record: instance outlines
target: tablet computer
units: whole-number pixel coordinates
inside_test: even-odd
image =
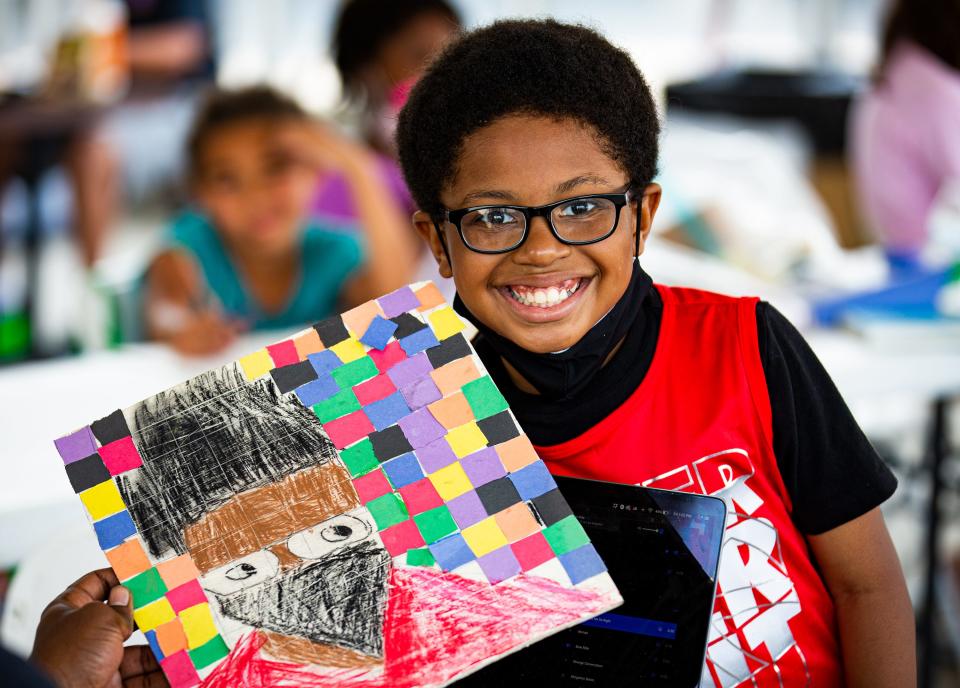
[[[700,681],[715,592],[716,576],[726,516],[725,503],[719,498],[596,481],[556,477],[557,484],[605,562],[625,601],[622,607],[561,632],[498,661],[456,684],[465,686],[520,685],[516,682],[531,680],[554,686],[642,686],[646,688],[694,688]]]

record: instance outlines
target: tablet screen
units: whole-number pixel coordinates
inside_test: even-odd
[[[557,686],[630,686],[687,688],[699,685],[709,622],[712,611],[716,573],[724,526],[725,506],[721,499],[603,482],[557,477],[559,487],[604,560],[625,601],[622,607],[555,635],[503,659],[458,683],[465,686],[495,684],[520,679],[546,680]]]

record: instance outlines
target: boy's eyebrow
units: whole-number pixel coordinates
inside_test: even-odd
[[[587,184],[592,184],[600,186],[609,186],[610,182],[605,178],[599,175],[589,174],[580,175],[560,183],[555,188],[555,193],[559,195],[569,192],[579,186]],[[517,197],[509,191],[499,190],[480,190],[469,193],[462,199],[462,207],[468,207],[472,201],[480,199],[497,199],[507,201],[515,201]]]
[[[594,174],[583,174],[558,184],[555,188],[556,194],[562,194],[571,191],[577,187],[586,184],[592,184],[600,186],[609,186],[610,182],[604,177]]]

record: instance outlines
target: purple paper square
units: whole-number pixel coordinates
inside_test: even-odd
[[[471,490],[446,502],[448,508],[455,521],[461,529],[468,527],[477,523],[484,519],[488,516],[476,492]]]
[[[413,291],[408,287],[403,287],[378,299],[378,302],[387,318],[391,318],[408,311],[418,308],[420,303]]]
[[[456,461],[457,457],[444,438],[440,438],[422,447],[418,448],[415,452],[426,474],[432,473]]]
[[[421,408],[442,398],[442,394],[436,385],[430,377],[425,377],[405,387],[400,390],[406,402],[410,408],[415,410]]]
[[[68,464],[91,455],[97,453],[97,446],[93,435],[89,427],[85,427],[75,432],[55,440],[55,445],[64,463]]]
[[[398,419],[398,423],[411,446],[415,449],[423,447],[446,435],[446,429],[431,415],[427,409],[422,409]]]
[[[474,487],[478,487],[506,475],[506,471],[501,463],[495,450],[491,446],[464,457],[459,461]]]
[[[387,374],[399,390],[429,375],[433,369],[428,358],[425,353],[420,353],[412,357],[406,359],[399,362],[388,370]]]
[[[492,583],[497,583],[510,578],[520,573],[520,565],[509,546],[504,546],[479,558],[478,561],[488,580]]]
[[[360,339],[362,343],[379,350],[383,350],[398,327],[396,323],[386,319],[377,314],[371,322],[364,334]]]

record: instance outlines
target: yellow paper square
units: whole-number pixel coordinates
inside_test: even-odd
[[[439,340],[443,340],[458,333],[464,329],[464,323],[456,313],[449,307],[445,307],[435,311],[428,316],[436,336]]]
[[[349,363],[359,359],[366,355],[366,351],[363,345],[358,340],[350,338],[329,348],[344,363]]]
[[[118,489],[113,480],[109,480],[79,493],[81,499],[92,519],[96,521],[124,510],[126,508]]]
[[[508,544],[507,539],[493,517],[488,517],[482,521],[461,531],[463,537],[472,551],[479,557]]]
[[[133,615],[139,629],[144,632],[151,630],[176,618],[176,615],[169,601],[164,597],[134,611]]]
[[[444,501],[448,501],[474,488],[459,462],[456,462],[433,473],[428,476],[437,492]]]
[[[265,349],[260,350],[240,358],[238,362],[248,380],[254,380],[268,373],[274,366],[273,361]]]
[[[208,603],[203,603],[183,610],[178,614],[186,636],[189,649],[194,649],[202,645],[218,634]]]
[[[475,422],[470,422],[449,431],[445,438],[459,459],[477,451],[487,446],[487,442],[486,438]]]

